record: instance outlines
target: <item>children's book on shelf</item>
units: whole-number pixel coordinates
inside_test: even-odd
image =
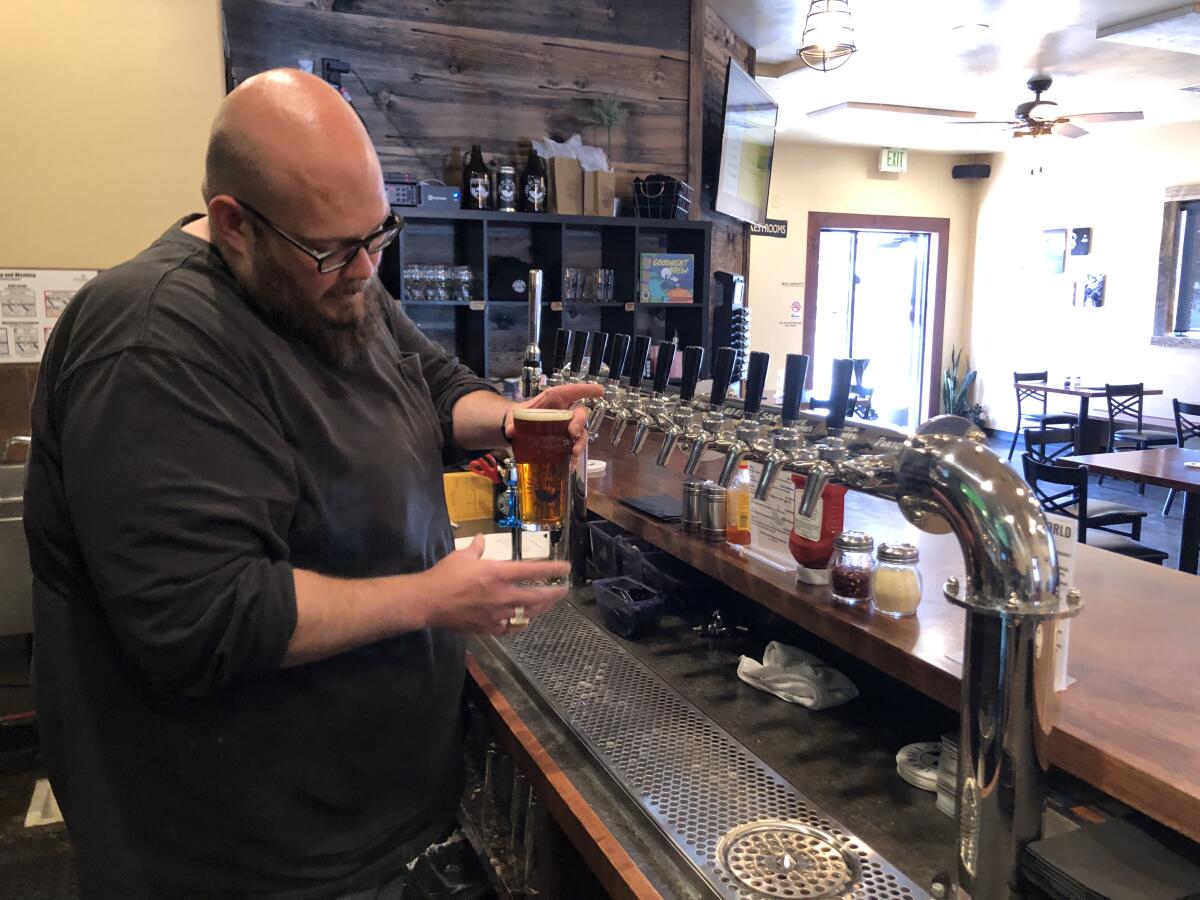
[[[694,254],[643,252],[640,257],[640,300],[644,303],[694,303]]]

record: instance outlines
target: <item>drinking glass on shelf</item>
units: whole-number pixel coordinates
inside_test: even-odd
[[[579,292],[579,287],[581,271],[577,268],[573,267],[568,267],[564,269],[563,291],[563,302],[575,302],[580,299]]]
[[[419,293],[421,289],[419,275],[419,271],[420,267],[416,264],[409,263],[404,266],[402,282],[403,286],[402,295],[402,299],[407,302],[418,299]]]
[[[473,277],[471,268],[467,266],[456,266],[453,272],[452,299],[461,302],[471,302],[472,298],[472,283]]]
[[[615,270],[610,268],[603,269],[604,275],[604,302],[613,302],[615,293]]]
[[[450,299],[448,285],[448,279],[447,266],[439,265],[432,268],[430,299],[443,302]]]
[[[434,299],[431,295],[432,283],[432,267],[427,265],[421,265],[417,267],[417,285],[414,291],[414,300],[423,301]]]
[[[598,270],[592,269],[581,272],[583,284],[582,289],[581,300],[591,302],[597,300],[595,288],[596,288],[596,274]]]
[[[598,268],[592,271],[593,286],[592,290],[594,302],[607,302],[612,299],[611,288],[611,283],[612,269]]]

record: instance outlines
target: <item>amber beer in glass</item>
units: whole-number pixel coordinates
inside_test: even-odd
[[[519,517],[524,528],[555,531],[564,527],[568,513],[569,481],[573,441],[568,429],[572,416],[571,410],[537,409],[521,409],[514,410],[513,454],[517,469]]]

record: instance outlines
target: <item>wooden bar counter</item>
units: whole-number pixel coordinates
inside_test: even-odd
[[[1084,609],[1071,625],[1068,669],[1076,681],[1064,692],[1051,745],[1052,763],[1193,839],[1200,840],[1200,666],[1196,651],[1200,625],[1200,578],[1081,545],[1077,559],[1076,586],[1083,595]],[[798,584],[794,574],[742,554],[728,544],[707,543],[620,503],[622,497],[680,493],[683,475],[681,454],[675,453],[665,470],[654,465],[659,441],[652,437],[637,457],[609,446],[607,427],[589,450],[591,457],[609,462],[604,474],[588,479],[588,508],[820,637],[953,709],[960,704],[961,665],[947,654],[961,658],[965,614],[942,598],[941,586],[947,575],[964,576],[964,564],[955,537],[924,534],[906,523],[893,504],[852,492],[847,495],[845,528],[867,531],[879,541],[909,540],[919,546],[925,589],[918,616],[900,621],[859,609],[834,607],[825,588]],[[697,475],[715,477],[719,464],[703,462]]]

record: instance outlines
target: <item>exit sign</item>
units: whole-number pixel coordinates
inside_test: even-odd
[[[907,171],[907,150],[899,148],[885,148],[880,151],[880,155],[879,172],[903,173]]]

